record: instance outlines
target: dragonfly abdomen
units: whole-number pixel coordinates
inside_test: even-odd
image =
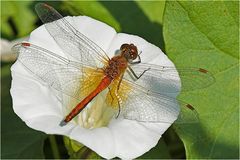
[[[60,124],[60,126],[64,126],[65,125],[70,121],[84,109],[91,100],[95,97],[102,91],[105,89],[111,84],[112,80],[110,77],[106,76],[105,76],[100,83],[96,89],[92,92],[85,98],[79,103],[78,104],[65,118]]]

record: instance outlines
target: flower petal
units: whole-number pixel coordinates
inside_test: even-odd
[[[72,23],[75,28],[80,31],[82,31],[80,32],[89,38],[89,39],[95,43],[105,51],[108,49],[112,41],[116,34],[116,31],[110,26],[104,23],[91,18],[86,16],[79,16],[75,17],[72,17],[73,23]]]
[[[115,150],[114,137],[112,136],[112,132],[108,127],[104,127],[92,129],[85,129],[79,126],[76,126],[70,135],[70,138],[76,140],[81,143],[90,148],[102,157],[106,158],[107,159],[111,159],[117,156],[115,154],[114,151]]]
[[[109,126],[115,141],[115,152],[116,156],[122,159],[133,159],[140,156],[148,151],[156,145],[161,136],[167,129],[171,124],[169,123],[146,123],[129,120],[124,119],[120,119],[118,120],[112,120],[111,124]]]
[[[28,126],[37,130],[45,131],[43,132],[48,133],[55,133],[62,134],[68,132],[67,128],[62,129],[59,125],[59,123],[62,119],[62,107],[60,103],[57,99],[55,95],[50,90],[47,86],[45,86],[37,81],[35,77],[28,72],[26,70],[18,61],[11,67],[12,75],[12,85],[10,90],[13,100],[13,108],[15,113],[24,121],[25,121]],[[47,117],[51,117],[55,119],[50,121]],[[49,127],[53,125],[55,127]],[[67,126],[71,128],[73,126]]]

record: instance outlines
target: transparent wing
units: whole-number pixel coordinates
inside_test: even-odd
[[[60,14],[53,8],[43,3],[38,3],[35,7],[37,13],[40,18],[45,25],[46,28],[50,34],[55,40],[59,46],[66,54],[71,56],[70,59],[73,59],[92,66],[97,66],[100,68],[104,66],[107,62],[109,58],[105,52],[96,44],[84,35],[77,30]]]
[[[118,99],[121,99],[121,95],[124,95],[123,100],[121,103],[121,113],[123,117],[127,119],[140,121],[147,122],[156,122],[173,123],[178,116],[177,123],[194,123],[198,122],[198,115],[195,109],[191,105],[184,102],[180,101],[175,98],[169,97],[165,95],[158,93],[153,92],[148,90],[143,87],[125,80],[123,80],[120,87],[119,92],[126,92],[118,94]],[[124,98],[126,97],[128,98],[125,101]],[[181,108],[181,114],[179,114]]]
[[[99,71],[95,68],[92,68],[83,64],[68,60],[49,51],[38,46],[28,43],[22,43],[14,46],[12,49],[19,53],[18,59],[29,71],[48,85],[56,90],[61,92],[64,94],[76,99],[81,100],[90,93],[91,89],[96,86],[100,82],[101,78],[100,78],[103,74],[103,72]],[[93,77],[98,77],[99,81]]]
[[[141,75],[146,69],[147,71],[139,78],[141,79],[135,79],[129,71],[128,73],[130,74],[125,74],[124,77],[126,79],[142,86],[155,92],[158,92],[166,94],[169,93],[176,93],[182,91],[189,91],[204,88],[209,86],[215,82],[215,78],[214,77],[211,73],[206,70],[199,68],[177,68],[177,70],[173,67],[155,65],[151,64],[140,63],[140,64],[133,65],[131,66],[132,70],[137,74],[135,75]],[[180,75],[180,80],[179,78]]]

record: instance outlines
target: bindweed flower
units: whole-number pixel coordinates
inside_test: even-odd
[[[13,101],[13,108],[15,113],[31,128],[50,134],[55,134],[64,135],[90,148],[102,157],[109,159],[116,157],[124,159],[132,159],[140,156],[148,151],[156,145],[161,136],[177,118],[179,110],[169,116],[169,123],[157,122],[153,123],[149,122],[142,122],[134,120],[128,120],[121,116],[116,118],[104,103],[104,92],[93,99],[83,111],[78,116],[75,120],[62,127],[59,124],[70,110],[63,102],[64,97],[50,86],[39,79],[31,72],[24,67],[24,65],[17,60],[11,69],[12,73],[12,80],[11,93]],[[79,31],[103,49],[107,53],[110,58],[114,56],[116,52],[123,43],[132,43],[136,45],[141,54],[141,62],[146,63],[155,64],[165,66],[175,66],[160,49],[137,36],[122,33],[118,33],[111,27],[101,22],[85,16],[79,16],[77,17],[66,17],[67,20]],[[30,43],[39,46],[56,54],[62,57],[69,58],[51,36],[43,25],[32,32],[28,41]],[[180,87],[180,81],[178,75],[176,77],[175,86]],[[140,97],[136,107],[144,102],[145,97]],[[177,92],[169,95],[176,99]],[[20,54],[25,50],[19,50]],[[34,63],[38,64],[37,59]],[[155,84],[159,84],[156,80]],[[160,106],[161,104],[155,104]],[[70,103],[75,104],[75,102]]]

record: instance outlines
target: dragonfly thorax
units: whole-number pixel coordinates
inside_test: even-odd
[[[104,69],[105,75],[113,79],[117,78],[120,75],[124,72],[127,67],[128,63],[127,59],[121,55],[117,56],[116,56],[109,60],[108,66]]]

